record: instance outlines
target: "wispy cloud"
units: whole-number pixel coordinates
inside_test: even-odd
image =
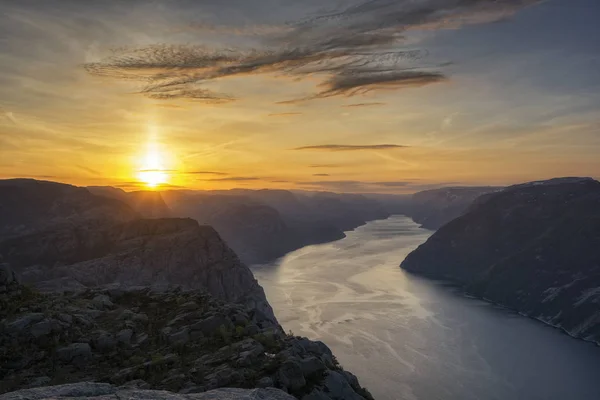
[[[257,181],[262,179],[263,178],[255,177],[226,177],[224,178],[200,179],[200,180],[204,181],[219,182],[236,182],[253,181]]]
[[[322,151],[329,151],[333,152],[350,151],[373,150],[387,150],[407,148],[408,146],[389,144],[363,145],[349,145],[329,144],[324,145],[304,146],[295,148],[292,150],[298,150],[305,151],[303,150]]]
[[[319,173],[317,174],[313,174],[313,176],[318,177],[327,177],[331,175],[324,173]]]
[[[371,102],[369,103],[357,103],[344,105],[341,107],[348,108],[368,107],[377,106],[382,106],[386,104],[387,103],[377,102]]]
[[[303,115],[303,113],[297,112],[287,112],[283,113],[276,113],[268,114],[269,117],[281,117],[292,116],[296,116]]]
[[[313,164],[308,167],[310,168],[340,168],[345,166],[345,164]]]
[[[287,24],[284,29],[252,30],[251,34],[259,44],[255,49],[209,47],[204,45],[182,45],[158,44],[140,48],[125,49],[106,59],[85,64],[85,68],[90,74],[137,81],[142,84],[140,93],[155,99],[187,98],[212,103],[223,103],[236,100],[236,95],[213,91],[206,86],[215,80],[251,74],[274,74],[299,78],[318,75],[323,77],[317,91],[298,100],[310,100],[335,96],[354,96],[377,90],[416,87],[442,82],[448,79],[440,70],[444,65],[424,62],[425,52],[405,47],[405,32],[414,29],[437,29],[497,21],[513,14],[523,7],[537,3],[542,0],[424,0],[420,1],[366,0],[361,3],[325,14]]]
[[[102,174],[101,172],[91,168],[80,165],[75,165],[77,168],[88,173],[92,175],[98,176],[102,176]]]

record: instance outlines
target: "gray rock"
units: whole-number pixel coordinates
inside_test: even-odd
[[[316,389],[312,390],[308,395],[303,396],[301,400],[332,400],[332,398],[330,397],[325,393],[320,390]]]
[[[37,377],[33,379],[27,384],[27,388],[34,388],[42,386],[47,385],[51,382],[51,378],[47,376],[40,376],[42,377]]]
[[[63,313],[62,313],[58,315],[58,319],[68,325],[71,325],[73,321],[73,317],[71,315]]]
[[[280,368],[278,372],[278,376],[280,383],[290,391],[295,391],[300,389],[306,385],[306,381],[302,372],[302,370],[298,362],[292,360],[288,360],[283,363]]]
[[[187,328],[184,328],[179,331],[168,335],[168,340],[170,344],[175,345],[182,345],[186,344],[190,341],[190,337],[189,332]]]
[[[274,388],[260,389],[248,389],[226,388],[218,389],[203,393],[185,394],[178,394],[166,391],[152,390],[146,390],[125,387],[120,388],[104,383],[92,383],[84,382],[82,383],[27,389],[0,395],[0,400],[55,400],[59,399],[82,400],[187,400],[295,400],[293,397],[280,390]]]
[[[32,325],[30,329],[30,333],[34,338],[38,338],[42,336],[49,335],[52,331],[52,325],[51,321],[46,319],[46,320],[41,321]]]
[[[312,356],[305,359],[300,360],[300,364],[302,372],[305,377],[309,377],[317,375],[323,372],[327,369],[324,363],[318,358],[314,356]]]
[[[116,334],[116,339],[118,343],[128,346],[130,345],[132,336],[133,334],[133,330],[131,329],[123,329]]]
[[[17,278],[15,273],[12,270],[8,264],[4,263],[0,263],[0,285],[5,286],[7,286],[15,282],[17,282]]]
[[[81,365],[91,359],[92,353],[90,345],[86,343],[74,343],[70,345],[59,349],[58,348],[57,353],[58,357],[61,361],[78,365]]]
[[[10,323],[6,325],[5,332],[11,335],[17,335],[23,332],[26,328],[34,323],[40,322],[44,319],[44,315],[41,313],[31,313],[25,315]]]
[[[270,377],[263,377],[257,381],[256,386],[259,388],[264,388],[273,387],[274,385],[273,379]]]
[[[116,348],[117,343],[117,339],[109,333],[105,331],[100,331],[97,335],[92,341],[92,344],[95,350],[102,352],[109,352]]]
[[[92,303],[97,309],[101,310],[108,309],[114,307],[114,305],[108,296],[106,295],[99,294],[93,298]]]
[[[336,400],[365,400],[364,398],[355,392],[346,379],[346,377],[340,373],[335,371],[328,371],[327,375],[324,382],[324,386],[328,389],[328,395],[331,399]]]
[[[26,389],[0,395],[0,400],[36,400],[60,398],[82,398],[109,395],[117,392],[117,388],[107,383],[98,383],[83,382],[79,383],[44,387],[30,389]]]
[[[212,336],[217,334],[220,332],[221,326],[228,330],[232,330],[233,326],[232,322],[228,319],[222,316],[218,316],[209,317],[197,322],[189,327],[191,331],[198,331],[202,332],[206,336]]]

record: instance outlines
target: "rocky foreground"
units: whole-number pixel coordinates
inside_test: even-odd
[[[198,393],[224,387],[251,388],[278,388],[300,399],[369,399],[371,395],[359,385],[355,376],[341,369],[327,345],[284,333],[278,325],[261,313],[253,312],[243,305],[223,302],[203,292],[173,289],[160,292],[144,288],[115,288],[87,290],[79,293],[42,294],[18,283],[14,274],[4,265],[1,270],[4,292],[0,297],[1,314],[0,333],[0,391],[5,392],[21,388],[89,381],[103,382],[143,389],[158,389],[184,393]]]
[[[563,329],[572,336],[600,343],[600,182],[587,178],[564,178],[513,186],[501,191],[479,197],[465,214],[444,226],[404,260],[402,267],[411,272],[454,283],[476,296],[500,304],[549,324]]]
[[[20,390],[0,396],[0,400],[54,400],[61,399],[84,400],[88,399],[99,400],[136,400],[140,399],[153,400],[276,400],[293,400],[293,397],[280,390],[271,388],[250,390],[230,388],[212,390],[208,392],[195,394],[176,394],[165,391],[136,389],[125,386],[119,388],[109,384],[85,382],[80,383]]]
[[[213,228],[189,219],[141,219],[141,215],[123,202],[94,195],[85,189],[56,183],[27,180],[0,181],[0,393],[34,387],[88,382],[107,383],[108,393],[68,392],[55,388],[9,394],[7,398],[37,398],[83,397],[118,398],[247,398],[286,399],[285,393],[304,400],[362,400],[372,398],[359,384],[355,376],[342,370],[325,344],[286,334],[278,323],[262,289],[249,270]],[[192,393],[204,393],[216,389],[218,397],[185,395]],[[170,392],[139,392],[146,389],[166,390]],[[67,391],[81,386],[63,386]],[[255,388],[273,388],[256,392]],[[223,387],[247,389],[238,391]]]

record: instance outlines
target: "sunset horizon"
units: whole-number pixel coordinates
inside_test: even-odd
[[[349,1],[327,8],[315,2],[284,2],[272,10],[266,0],[249,7],[242,2],[133,1],[128,9],[115,2],[79,2],[67,0],[54,2],[2,1],[0,55],[0,178],[35,178],[86,186],[115,186],[126,190],[182,188],[195,190],[274,189],[367,193],[411,193],[444,186],[502,186],[563,176],[600,177],[600,118],[598,62],[590,19],[596,6],[591,0],[564,1],[515,0],[500,2],[482,0],[462,5],[454,0],[426,0],[422,5],[388,0],[360,3]]]

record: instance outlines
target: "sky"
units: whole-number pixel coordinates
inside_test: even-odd
[[[128,190],[151,187],[200,189],[271,188],[357,192],[408,193],[440,186],[503,185],[562,176],[600,176],[600,3],[596,0],[289,0],[0,0],[0,178],[27,177],[84,185],[110,185]]]

